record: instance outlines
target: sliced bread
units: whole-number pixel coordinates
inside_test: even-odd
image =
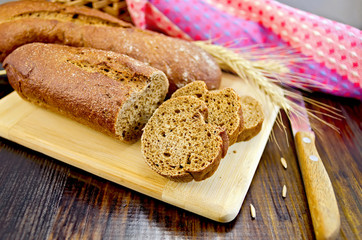
[[[248,96],[242,96],[241,98],[241,102],[243,114],[244,124],[244,128],[240,133],[237,140],[238,142],[243,141],[248,141],[259,133],[262,127],[262,126],[264,119],[264,115],[261,104],[255,98]]]
[[[171,97],[186,96],[192,96],[196,97],[205,102],[209,110],[209,114],[206,121],[211,124],[214,124],[221,127],[225,128],[228,134],[229,140],[229,144],[231,145],[235,143],[239,134],[243,128],[243,118],[242,109],[239,97],[234,90],[230,88],[226,88],[221,90],[209,91],[203,81],[196,81],[189,84],[184,87],[177,90]]]
[[[192,96],[182,96],[169,99],[160,106],[154,113],[146,125],[141,140],[141,149],[146,162],[153,170],[159,174],[172,180],[186,182],[194,180],[199,181],[203,180],[211,176],[217,169],[221,159],[225,156],[228,146],[228,139],[227,134],[224,129],[215,125],[206,122],[208,111],[206,104],[202,101]]]

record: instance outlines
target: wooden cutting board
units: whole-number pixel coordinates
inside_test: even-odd
[[[265,99],[259,99],[263,104],[265,119],[261,132],[250,141],[237,143],[230,147],[226,156],[221,162],[219,168],[212,177],[201,182],[179,183],[170,181],[153,172],[144,162],[140,149],[140,142],[133,144],[124,144],[119,141],[57,114],[40,108],[21,99],[18,94],[14,92],[0,100],[0,136],[40,152],[71,165],[139,192],[219,222],[229,222],[237,216],[249,187],[268,139],[279,109]],[[222,83],[222,87],[232,87],[241,95],[257,96],[254,90],[239,78],[229,74],[224,74]]]

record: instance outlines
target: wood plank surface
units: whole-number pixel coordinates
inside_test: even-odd
[[[265,99],[260,99],[265,115],[265,120],[261,132],[250,141],[237,143],[230,147],[226,156],[221,162],[219,168],[213,176],[201,182],[179,183],[168,180],[152,171],[144,161],[140,148],[140,141],[134,144],[126,144],[89,128],[58,114],[46,110],[35,106],[23,100],[15,92],[0,100],[0,136],[47,155],[71,165],[136,191],[214,220],[222,222],[232,221],[237,215],[248,190],[277,115],[278,109]],[[223,74],[223,87],[231,86],[241,95],[247,94],[256,97],[257,93],[241,79],[230,74]]]
[[[286,128],[282,129],[275,125],[273,131],[277,141],[269,141],[265,149],[250,187],[238,216],[229,223],[219,223],[173,206],[116,184],[5,139],[0,137],[0,239],[284,239],[314,239],[312,223],[298,164],[291,131],[287,117],[282,113],[282,121]],[[362,105],[360,101],[316,93],[311,94],[306,95],[315,100],[332,106],[341,111],[344,119],[338,120],[317,114],[324,120],[338,127],[340,132],[335,131],[315,120],[311,120],[312,127],[319,129],[316,139],[317,148],[332,182],[336,195],[341,216],[341,229],[338,239],[361,239],[362,233],[361,208],[362,196],[361,186],[362,180]],[[4,78],[0,78],[0,98],[12,90]],[[256,220],[251,219],[249,204],[254,204],[256,211]],[[282,198],[281,193],[284,183],[288,189],[287,198]],[[287,160],[288,168],[284,169],[279,161],[282,156]],[[308,108],[324,112],[324,110],[307,104]]]

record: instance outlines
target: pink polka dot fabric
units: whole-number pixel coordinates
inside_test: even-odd
[[[298,10],[271,0],[148,0],[126,0],[132,17],[137,26],[163,32],[171,36],[191,40],[211,40],[216,44],[237,48],[249,46],[261,46],[285,48],[295,52],[299,52],[301,57],[308,59],[301,64],[292,67],[293,72],[304,76],[305,86],[312,90],[321,91],[339,96],[352,97],[362,100],[362,69],[361,65],[362,43],[362,33],[358,29]],[[316,82],[323,87],[315,87]]]

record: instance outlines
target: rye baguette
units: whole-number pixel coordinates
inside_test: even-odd
[[[17,48],[5,59],[4,64],[10,84],[22,98],[40,106],[62,114],[88,126],[117,138],[125,142],[134,142],[142,135],[142,129],[158,106],[163,102],[168,90],[168,80],[163,72],[127,56],[109,51],[72,47],[54,44],[32,43]]]
[[[44,1],[21,1],[17,2],[11,2],[0,5],[0,63],[9,54],[17,48],[27,43],[37,42],[62,44],[79,47],[88,47],[112,51],[124,54],[150,65],[164,72],[168,76],[170,93],[192,81],[201,80],[207,84],[208,89],[216,89],[220,86],[221,76],[221,70],[212,57],[203,50],[191,42],[173,38],[157,33],[137,28],[112,16],[97,10],[84,7],[72,6]]]

